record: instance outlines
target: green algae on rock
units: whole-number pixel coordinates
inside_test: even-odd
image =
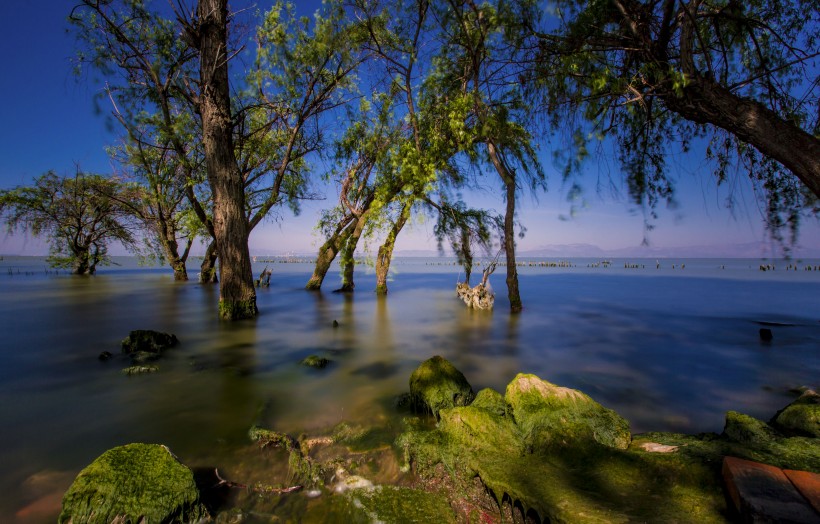
[[[528,445],[535,450],[550,448],[555,445],[577,444],[581,441],[593,441],[606,446],[619,449],[627,449],[631,440],[631,435],[628,422],[613,411],[605,408],[585,394],[577,390],[557,386],[530,374],[518,374],[506,389],[505,399],[511,408],[514,419],[521,430]]]
[[[304,366],[318,369],[322,369],[326,367],[330,363],[329,359],[315,355],[310,355],[301,361],[300,364]]]
[[[462,373],[448,361],[440,356],[434,356],[421,364],[410,376],[410,392],[414,405],[428,409],[437,417],[442,409],[457,406],[465,406],[473,402],[474,394],[471,386]]]
[[[820,438],[820,396],[814,390],[807,390],[798,398],[784,409],[777,413],[772,421],[772,425],[784,432],[788,434],[816,438]]]
[[[114,448],[107,451],[82,470],[64,495],[59,523],[107,524],[116,520],[120,522],[154,522],[173,523],[194,522],[208,515],[200,500],[200,496],[191,470],[179,462],[167,448],[161,445],[135,443]]]

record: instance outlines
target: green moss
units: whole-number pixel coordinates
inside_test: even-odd
[[[170,523],[195,521],[208,515],[199,498],[199,494],[191,470],[178,462],[168,449],[161,445],[143,444],[129,444],[106,451],[80,473],[64,496],[62,510],[57,522],[64,523],[107,524],[117,518],[124,522],[136,522],[141,521]]]
[[[389,427],[364,427],[360,426],[354,427],[346,423],[341,423],[335,427],[332,433],[332,438],[335,443],[342,444],[352,451],[360,452],[381,449],[392,445],[396,437],[396,431]]]
[[[410,376],[410,391],[413,402],[416,406],[428,408],[437,417],[440,410],[451,407],[468,405],[474,399],[474,394],[470,385],[462,373],[449,362],[441,356],[435,356],[423,362]]]
[[[753,446],[765,445],[771,442],[776,436],[775,430],[765,423],[747,415],[737,412],[731,411],[726,414],[723,436],[730,440],[743,444]]]
[[[618,449],[628,448],[631,438],[628,422],[613,411],[605,408],[580,391],[557,386],[541,379],[534,375],[520,374],[507,386],[505,397],[506,401],[510,406],[516,422],[523,434],[528,445],[534,450],[549,450],[556,446],[573,445],[593,442]]]
[[[129,376],[134,375],[144,374],[157,372],[160,369],[156,366],[150,365],[135,365],[123,369],[122,373]]]
[[[314,355],[310,355],[301,361],[300,364],[304,366],[318,369],[322,369],[326,367],[330,362],[330,360],[326,358]]]
[[[388,293],[388,286],[385,284],[378,284],[375,291],[377,295],[387,295]]]
[[[797,399],[791,404],[779,412],[773,419],[773,425],[788,434],[816,438],[820,438],[820,395],[811,390],[807,390]]]
[[[445,524],[458,522],[445,496],[405,487],[387,486],[377,486],[367,489],[356,489],[350,490],[341,495],[325,496],[313,500],[299,513],[301,522],[367,524],[376,522],[397,523],[441,523]]]
[[[474,407],[483,409],[499,416],[510,416],[510,410],[504,397],[496,391],[490,388],[486,388],[479,391],[471,404]]]
[[[258,314],[258,311],[255,297],[247,300],[231,301],[220,299],[219,304],[219,315],[222,320],[237,320],[253,318]]]
[[[350,505],[351,522],[406,522],[429,523],[456,523],[455,516],[445,496],[413,489],[391,486],[379,486],[372,489],[360,490],[352,490],[346,493],[345,497]]]

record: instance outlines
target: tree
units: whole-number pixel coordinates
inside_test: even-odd
[[[502,237],[506,261],[508,297],[512,313],[520,311],[523,307],[520,295],[515,254],[515,228],[516,194],[526,181],[534,189],[544,186],[545,177],[533,144],[533,138],[528,128],[530,111],[518,80],[520,65],[518,12],[506,1],[486,2],[479,5],[471,1],[463,2],[449,0],[436,11],[442,28],[442,50],[435,62],[436,70],[427,83],[428,99],[440,105],[442,114],[462,115],[466,124],[459,126],[451,122],[450,127],[458,137],[462,150],[472,162],[492,166],[503,185],[506,204]],[[482,156],[478,150],[479,145],[485,150]]]
[[[718,184],[729,178],[728,166],[735,163],[747,174],[766,202],[767,226],[778,240],[783,226],[791,228],[793,241],[802,210],[810,208],[820,195],[820,82],[817,71],[820,6],[815,0],[756,0],[741,2],[734,0],[611,0],[580,3],[572,1],[552,2],[556,16],[538,20],[544,4],[527,0],[518,0],[520,18],[529,28],[529,72],[521,78],[545,102],[544,109],[556,129],[569,130],[572,153],[566,160],[571,172],[585,155],[589,139],[614,137],[633,200],[650,208],[673,196],[673,185],[666,168],[668,144],[682,144],[684,151],[697,141],[706,142],[706,156],[712,160]]]
[[[173,271],[175,281],[188,281],[186,263],[193,243],[197,235],[203,232],[203,227],[194,215],[186,198],[186,187],[187,181],[181,172],[185,171],[172,148],[166,143],[164,147],[154,144],[150,145],[144,136],[118,147],[109,149],[109,154],[123,166],[139,186],[135,191],[132,211],[149,234],[145,239],[145,249],[141,254],[150,259],[158,259],[166,261]]]
[[[71,268],[73,274],[84,275],[94,274],[98,265],[109,265],[108,247],[111,242],[118,242],[129,248],[135,247],[134,224],[131,206],[126,203],[134,197],[131,189],[117,179],[79,172],[72,178],[60,178],[53,172],[46,173],[35,180],[34,186],[0,191],[0,212],[10,233],[20,228],[37,236],[46,237],[50,244],[49,262],[55,267]]]

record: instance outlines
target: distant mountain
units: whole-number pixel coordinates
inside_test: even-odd
[[[603,249],[595,245],[585,244],[546,245],[536,249],[521,251],[517,255],[527,257],[589,257],[596,258],[601,257],[624,258],[754,258],[781,258],[782,252],[770,243],[762,242],[752,242],[750,243],[668,247],[646,246],[637,246],[615,249]],[[792,254],[792,258],[820,258],[820,248],[795,248]]]
[[[536,249],[520,251],[517,255],[527,257],[599,257],[612,256],[596,245],[580,243],[574,244],[552,245],[546,245]]]

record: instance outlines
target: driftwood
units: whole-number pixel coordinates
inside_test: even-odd
[[[457,295],[469,308],[489,310],[493,308],[495,295],[488,282],[489,277],[496,268],[497,261],[493,261],[484,269],[483,274],[482,281],[474,287],[470,287],[469,282],[458,282],[456,288]]]
[[[214,469],[214,473],[219,482],[214,487],[224,486],[231,488],[244,489],[255,493],[268,494],[283,494],[295,492],[301,490],[304,486],[299,485],[282,488],[278,488],[270,486],[264,486],[260,485],[252,486],[227,480],[221,477],[217,469]]]
[[[272,272],[266,265],[260,276],[256,281],[256,287],[269,287],[271,278]]]

